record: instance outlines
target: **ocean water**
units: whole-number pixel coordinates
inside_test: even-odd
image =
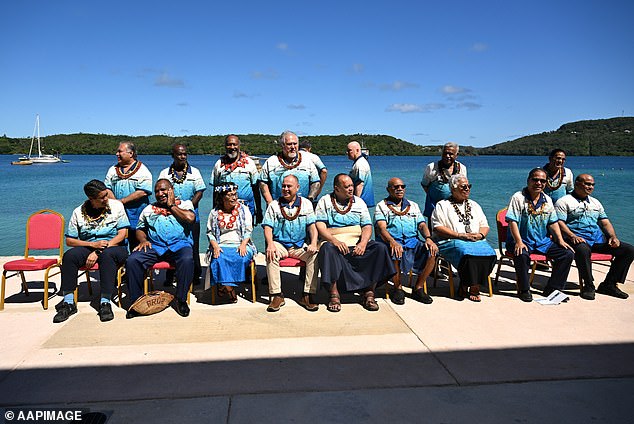
[[[26,220],[29,214],[41,209],[53,209],[63,214],[68,221],[73,209],[85,201],[82,186],[92,178],[103,179],[108,168],[116,162],[114,155],[90,155],[64,156],[70,163],[24,166],[13,166],[9,164],[16,156],[0,155],[0,190],[3,200],[0,205],[0,255],[22,255],[24,250]],[[496,248],[495,213],[506,206],[512,194],[524,187],[528,170],[546,164],[546,158],[519,156],[479,156],[475,157],[460,157],[460,161],[467,166],[469,179],[473,186],[471,197],[481,205],[492,229],[489,241]],[[594,176],[597,184],[594,195],[603,203],[620,239],[634,244],[634,227],[630,222],[633,215],[631,210],[633,197],[631,183],[634,179],[634,157],[569,157],[566,164],[576,174],[589,173]],[[437,157],[422,157],[370,156],[370,163],[373,171],[374,191],[377,202],[386,195],[386,181],[392,177],[400,177],[407,185],[407,197],[420,204],[424,204],[425,195],[420,185],[424,167]],[[331,192],[333,177],[338,173],[350,171],[351,162],[343,156],[326,156],[322,158],[329,171],[327,183],[322,193]],[[156,178],[161,170],[171,164],[171,157],[164,155],[139,156]],[[189,158],[190,164],[198,168],[208,184],[212,166],[219,157],[195,155]],[[211,205],[211,192],[207,192],[200,203],[200,210],[202,223],[201,249],[206,249],[208,245],[204,230]],[[264,247],[262,228],[255,228],[254,240],[261,251]]]

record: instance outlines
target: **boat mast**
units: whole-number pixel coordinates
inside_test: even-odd
[[[30,150],[29,151],[28,158],[30,159],[32,155],[32,151],[35,138],[37,132],[38,142],[38,151],[39,149],[39,114],[36,114],[36,119],[34,128],[31,140]]]
[[[39,114],[37,114],[36,117],[37,136],[38,146],[38,156],[40,157],[42,156],[40,138],[40,131],[39,118]]]

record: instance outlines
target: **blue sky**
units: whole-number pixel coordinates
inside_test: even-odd
[[[301,135],[366,133],[391,135],[419,144],[440,144],[451,140],[464,145],[487,146],[528,134],[554,130],[565,122],[634,115],[634,26],[634,1],[502,1],[498,2],[448,1],[257,1],[225,2],[201,1],[6,1],[0,3],[0,133],[12,137],[31,136],[36,112],[40,114],[42,135],[77,132],[140,135],[160,134],[177,135],[243,133],[280,133],[287,128]]]

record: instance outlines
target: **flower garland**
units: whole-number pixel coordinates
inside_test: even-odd
[[[460,167],[460,163],[457,161],[454,162],[453,167],[453,172],[449,173],[445,170],[449,168],[443,168],[442,165],[442,161],[438,161],[439,176],[444,183],[448,183],[451,176],[454,175],[459,174],[461,169]]]
[[[152,204],[152,208],[154,213],[158,215],[168,216],[172,214],[170,210],[168,208],[159,206],[155,204]],[[182,202],[178,199],[176,199],[174,204],[178,205]]]
[[[130,167],[127,172],[124,172],[123,169],[124,167],[115,166],[115,170],[117,175],[120,179],[127,179],[133,176],[141,167],[142,163],[139,161],[135,161]]]
[[[229,229],[233,229],[236,221],[239,214],[239,204],[236,204],[229,214],[229,223],[225,222],[225,214],[222,209],[218,209],[218,225],[220,229],[226,228]]]
[[[280,154],[277,155],[279,163],[286,169],[288,170],[296,168],[301,163],[302,159],[301,152],[297,152],[297,158],[295,162],[290,164],[287,164],[284,160],[282,155]]]
[[[247,164],[248,160],[248,156],[244,152],[240,152],[240,154],[237,160],[233,162],[227,163],[225,162],[226,154],[221,160],[221,166],[223,166],[225,170],[225,171],[232,172],[238,167],[245,168]]]
[[[182,175],[183,176],[179,178],[176,170],[174,169],[173,164],[170,167],[168,172],[174,184],[181,184],[186,180],[187,174],[187,170],[189,166],[187,162],[185,162],[185,166]]]
[[[473,217],[471,213],[471,207],[467,198],[462,202],[465,206],[465,210],[464,215],[460,210],[458,206],[458,202],[452,199],[449,200],[454,209],[454,210],[458,217],[459,221],[465,225],[465,231],[470,234],[471,230],[470,225]]]
[[[562,168],[558,168],[558,173],[555,175],[558,175],[558,180],[556,184],[554,184],[555,178],[555,176],[551,177],[549,173],[547,171],[547,175],[546,184],[547,188],[553,191],[558,189],[562,184],[565,174],[565,170],[562,166]]]
[[[90,215],[89,210],[94,211],[100,211],[97,209],[93,209],[88,200],[82,204],[81,211],[82,216],[86,224],[91,226],[100,224],[111,211],[109,204],[102,210],[98,216],[94,217]]]
[[[336,198],[333,192],[330,195],[331,202],[333,207],[337,213],[344,215],[348,213],[351,209],[353,204],[353,197],[349,198],[348,204],[345,209],[341,210],[338,208]]]
[[[403,216],[407,214],[409,212],[411,205],[408,204],[408,205],[405,209],[400,211],[396,209],[393,205],[388,204],[387,201],[388,200],[386,197],[385,202],[386,200],[386,205],[390,211],[391,210],[395,215],[399,216]]]
[[[547,203],[547,202],[544,201],[539,208],[536,209],[531,199],[527,199],[527,211],[529,215],[534,217],[540,215],[542,215],[544,210]]]
[[[296,211],[292,216],[289,216],[285,211],[286,208],[280,204],[280,211],[284,218],[285,219],[289,221],[292,221],[298,218],[300,214],[301,210],[301,203],[302,201],[300,196],[300,201]]]

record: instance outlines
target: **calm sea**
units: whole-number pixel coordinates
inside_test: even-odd
[[[114,156],[65,156],[71,163],[24,166],[13,166],[9,164],[17,156],[0,155],[0,170],[4,176],[0,181],[0,192],[5,200],[0,203],[0,255],[22,255],[25,241],[25,222],[29,214],[40,209],[54,209],[69,219],[73,209],[84,201],[83,185],[92,178],[103,179],[107,170],[116,160]],[[479,203],[485,211],[492,230],[489,241],[497,248],[497,240],[495,236],[495,215],[498,210],[506,206],[511,195],[525,185],[527,173],[531,168],[544,165],[547,158],[537,157],[480,156],[476,157],[460,157],[461,162],[467,166],[469,179],[473,186],[471,198]],[[597,184],[594,195],[603,203],[620,239],[634,243],[634,227],[630,222],[633,215],[629,208],[632,204],[632,191],[630,184],[634,179],[634,157],[569,157],[566,164],[575,174],[590,173],[595,177]],[[384,197],[386,183],[389,178],[398,176],[408,185],[407,196],[420,204],[424,203],[424,192],[419,186],[425,164],[439,158],[429,157],[385,157],[371,156],[370,161],[373,173],[375,197],[377,201]],[[348,173],[351,163],[344,155],[322,157],[329,170],[329,175],[325,192],[331,191],[333,176],[341,172]],[[161,170],[169,166],[171,159],[168,155],[140,156],[156,178]],[[201,171],[207,183],[217,156],[190,156],[190,163]],[[201,202],[201,216],[205,226],[207,217],[211,208],[211,193],[206,193]],[[262,231],[259,227],[254,233],[254,238],[259,249],[264,247]],[[201,249],[207,249],[208,243],[203,229],[201,236]]]

